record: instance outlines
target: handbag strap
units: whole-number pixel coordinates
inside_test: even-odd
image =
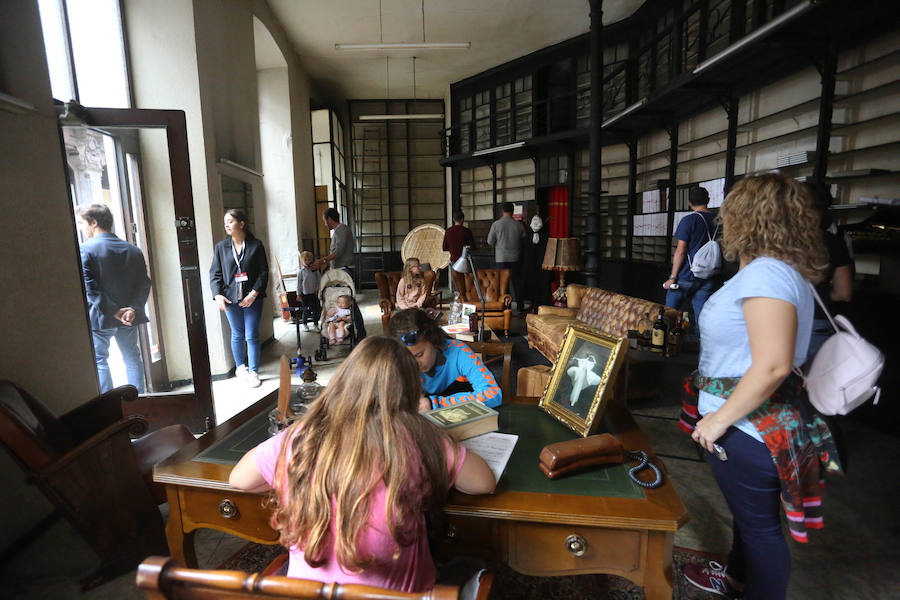
[[[833,318],[824,303],[821,299],[812,283],[806,281],[810,288],[816,301],[828,319],[835,332],[840,331]]]

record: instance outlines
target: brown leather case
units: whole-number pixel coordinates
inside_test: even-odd
[[[546,466],[548,470],[554,471],[583,459],[608,455],[618,455],[617,463],[622,461],[623,447],[620,441],[609,433],[605,433],[547,445],[542,450],[540,456],[540,462]]]
[[[546,476],[551,479],[555,479],[587,468],[605,464],[619,464],[623,462],[623,454],[615,454],[601,455],[577,460],[565,466],[554,469],[550,469],[543,462],[539,462],[539,467]]]

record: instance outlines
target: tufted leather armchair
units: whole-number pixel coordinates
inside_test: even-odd
[[[395,304],[397,288],[402,277],[402,271],[392,271],[388,272],[375,272],[375,279],[380,295],[379,305],[381,309],[381,316],[384,334],[389,334],[389,323],[392,313],[396,308]],[[436,273],[432,270],[428,270],[423,273],[425,288],[428,292],[422,308],[436,307],[438,303],[437,296],[433,294],[433,288]]]
[[[478,281],[485,299],[485,324],[491,328],[497,330],[502,329],[508,338],[509,332],[512,297],[508,292],[510,277],[510,269],[477,269]],[[463,301],[478,306],[480,302],[474,281],[472,273],[462,274],[451,270],[455,289],[460,291]]]
[[[565,331],[569,323],[578,323],[592,327],[615,336],[625,337],[629,329],[638,329],[638,322],[645,313],[649,313],[652,321],[661,305],[651,301],[579,284],[570,284],[566,287],[568,307],[540,306],[537,314],[529,314],[526,318],[529,346],[537,349],[552,362],[555,361],[562,343]],[[671,320],[679,315],[678,310],[666,308],[666,314]]]

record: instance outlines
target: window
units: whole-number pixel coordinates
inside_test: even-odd
[[[490,123],[491,123],[490,94],[490,90],[485,90],[475,94],[475,128],[476,134],[475,149],[483,149],[491,146]]]
[[[460,99],[459,103],[459,153],[470,152],[470,136],[472,116],[472,97],[471,96]]]
[[[495,108],[496,112],[494,116],[495,128],[496,145],[499,146],[505,145],[511,142],[512,126],[511,99],[511,83],[506,83],[495,87]]]
[[[515,140],[522,140],[529,139],[532,134],[532,103],[533,99],[532,90],[532,76],[529,75],[515,80]]]
[[[85,106],[97,106],[117,108],[131,108],[121,17],[118,0],[38,0],[53,96],[60,101],[75,100]]]

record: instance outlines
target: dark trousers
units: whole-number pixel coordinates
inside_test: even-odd
[[[727,453],[728,461],[720,461],[716,455],[707,453],[707,461],[733,515],[733,540],[728,562],[728,572],[735,579],[745,583],[744,600],[785,600],[790,572],[791,557],[781,525],[780,481],[771,454],[764,444],[732,426],[717,442]]]
[[[314,324],[319,322],[321,309],[321,305],[317,294],[313,293],[309,294],[301,294],[301,305],[307,308],[309,310],[303,311],[302,319],[303,325],[307,325],[309,318]]]
[[[496,269],[510,269],[510,292],[514,303],[519,311],[524,310],[523,301],[523,296],[524,290],[523,288],[521,262],[518,261],[514,262],[496,262]]]

